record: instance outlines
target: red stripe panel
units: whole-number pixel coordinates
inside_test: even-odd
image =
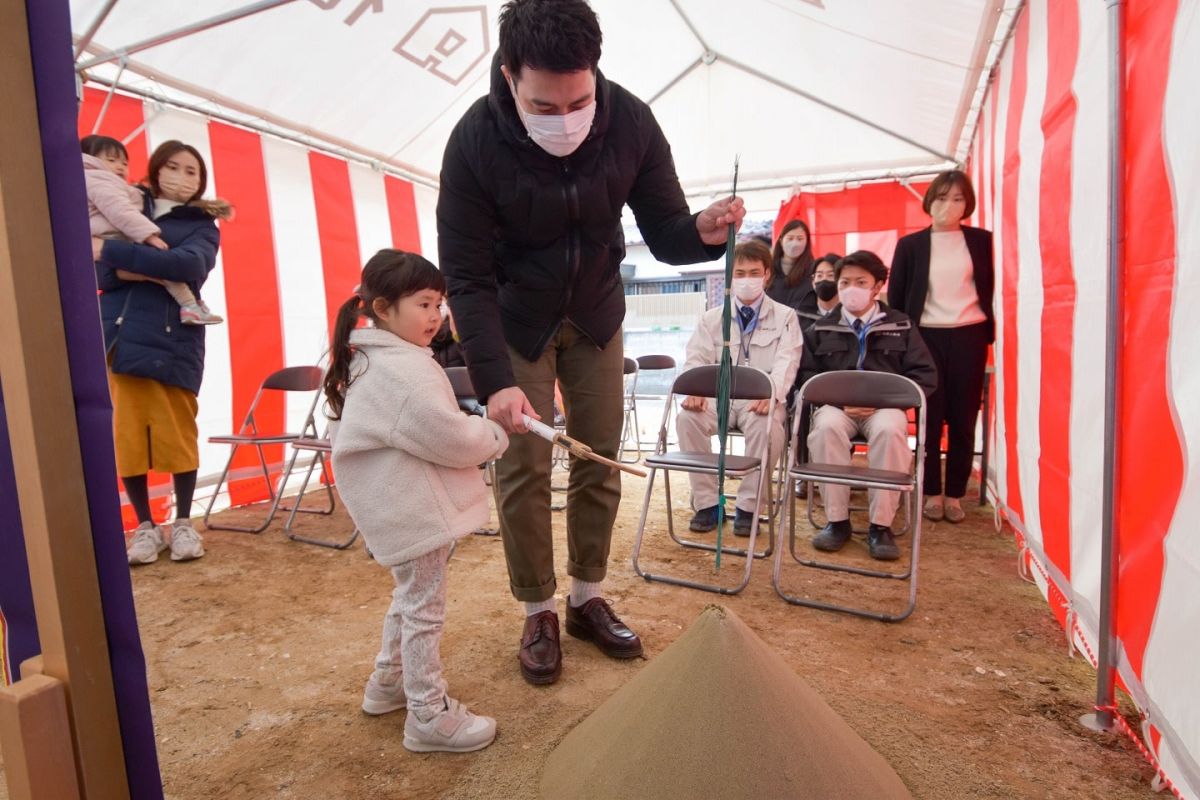
[[[282,320],[265,169],[260,136],[252,132],[212,121],[208,127],[213,162],[211,166],[215,190],[236,207],[236,220],[221,225],[221,246],[225,285],[224,312],[229,327],[232,388],[232,418],[239,426],[265,376],[285,366]],[[285,402],[281,393],[271,392],[260,404],[254,418],[260,432],[279,432],[285,428]],[[269,498],[269,489],[262,478],[235,480],[229,484],[230,505],[237,506]],[[257,466],[259,458],[252,448],[240,448],[232,469]],[[285,450],[280,444],[264,448],[268,465],[282,461]]]
[[[1169,392],[1168,351],[1176,267],[1176,242],[1171,186],[1163,148],[1163,110],[1177,0],[1134,0],[1127,5],[1126,143],[1125,298],[1125,347],[1121,362],[1119,495],[1117,508],[1120,548],[1120,571],[1117,589],[1117,633],[1137,675],[1141,677],[1144,652],[1157,607],[1163,568],[1163,544],[1180,495],[1184,465]]]
[[[1049,558],[1070,581],[1070,417],[1072,401],[1072,357],[1076,290],[1071,251],[1071,193],[1073,136],[1077,104],[1071,88],[1079,46],[1078,6],[1073,2],[1049,4],[1047,25],[1048,53],[1046,96],[1041,121],[1045,144],[1041,164],[1039,234],[1044,298],[1041,325],[1041,345],[1039,495],[1043,549]]]
[[[360,279],[362,263],[360,256],[348,166],[345,161],[312,151],[309,155],[323,272],[328,324],[331,332],[340,306],[351,296]]]
[[[1029,14],[1027,6],[1018,21],[1013,44],[1013,72],[1010,89],[1003,170],[1004,180],[1002,203],[1003,225],[1002,313],[1003,341],[1002,369],[1004,377],[1003,392],[1007,458],[1007,504],[1019,518],[1024,516],[1018,465],[1019,454],[1017,442],[1021,433],[1018,429],[1018,341],[1017,316],[1019,259],[1017,230],[1018,184],[1020,165],[1020,129],[1026,92],[1026,79],[1029,34]]]
[[[114,94],[97,133],[123,141],[130,134],[144,124],[144,105],[141,99],[121,94]],[[104,102],[109,92],[93,87],[85,87],[83,100],[78,114],[78,130],[80,138],[90,134]],[[147,174],[148,148],[144,127],[137,136],[125,145],[129,155],[129,177],[132,182],[141,182]]]
[[[410,182],[402,180],[391,175],[384,175],[384,185],[393,245],[397,249],[421,255],[421,246],[417,213],[413,186]]]

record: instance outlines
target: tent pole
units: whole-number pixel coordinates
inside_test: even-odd
[[[77,60],[91,42],[99,28],[103,24],[118,1],[119,0],[107,0],[105,4],[89,27],[85,31],[76,44],[74,54],[74,58]]]
[[[1116,505],[1119,480],[1118,470],[1120,406],[1119,402],[1121,341],[1123,332],[1124,204],[1124,111],[1123,102],[1125,62],[1123,44],[1122,0],[1106,0],[1108,14],[1109,100],[1109,185],[1106,362],[1104,482],[1099,624],[1099,646],[1095,711],[1080,718],[1081,724],[1093,730],[1107,731],[1113,729],[1116,700],[1115,685],[1118,642],[1114,624],[1120,544]]]
[[[295,0],[260,0],[258,2],[170,31],[143,40],[76,65],[76,71],[83,71],[101,64],[105,64],[136,53],[151,48],[234,21],[293,2]]]

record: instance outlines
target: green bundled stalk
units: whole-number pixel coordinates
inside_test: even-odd
[[[728,226],[727,244],[725,258],[725,282],[722,321],[723,341],[719,365],[716,403],[719,441],[718,468],[718,512],[716,546],[716,570],[720,569],[722,550],[722,542],[726,511],[725,478],[727,439],[729,428],[730,400],[732,377],[732,360],[730,350],[732,314],[732,288],[736,226],[731,222]],[[735,158],[732,197],[736,197],[739,160]]]

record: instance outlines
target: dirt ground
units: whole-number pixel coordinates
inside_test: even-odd
[[[371,719],[358,709],[391,590],[389,573],[366,557],[361,542],[339,553],[287,541],[276,523],[263,536],[209,532],[205,559],[181,565],[164,558],[133,573],[166,795],[179,800],[262,798],[536,798],[542,765],[556,743],[647,663],[613,661],[564,634],[564,672],[553,687],[531,687],[520,678],[515,657],[523,616],[508,590],[501,542],[496,536],[464,538],[450,562],[448,610],[442,649],[450,691],[473,709],[498,718],[499,736],[490,748],[472,755],[413,755],[401,747],[404,712]],[[917,798],[1137,798],[1149,796],[1152,771],[1125,738],[1087,733],[1075,720],[1090,707],[1096,675],[1082,659],[1068,658],[1065,639],[1035,587],[1018,579],[1011,537],[995,531],[990,509],[971,506],[966,523],[925,526],[917,611],[904,623],[888,624],[787,605],[773,592],[768,561],[756,563],[749,588],[730,598],[641,580],[629,564],[645,482],[625,476],[625,498],[614,535],[607,590],[618,612],[642,637],[650,660],[673,642],[709,602],[731,607],[889,761]],[[898,605],[902,587],[894,582],[846,579],[792,565],[783,572],[789,589]],[[642,565],[711,577],[713,556],[668,543],[662,492],[657,491]],[[303,527],[310,533],[345,534],[350,523],[341,509],[331,518],[307,518]],[[709,758],[721,752],[723,737],[755,733],[713,730],[711,754],[675,753],[664,757]],[[564,517],[554,514],[559,564],[565,561]],[[744,562],[726,557],[719,578],[732,582]],[[856,539],[843,557],[865,563],[863,542]],[[802,544],[811,535],[806,522],[799,523]],[[689,513],[681,507],[674,517],[682,527]],[[560,606],[568,582],[560,572]],[[688,496],[680,480],[675,498]],[[229,520],[255,513],[235,510]]]

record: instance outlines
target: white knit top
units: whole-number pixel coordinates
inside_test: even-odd
[[[973,264],[962,229],[953,231],[931,232],[931,250],[927,296],[919,324],[923,327],[960,327],[986,321],[986,316],[980,304],[975,284]]]

